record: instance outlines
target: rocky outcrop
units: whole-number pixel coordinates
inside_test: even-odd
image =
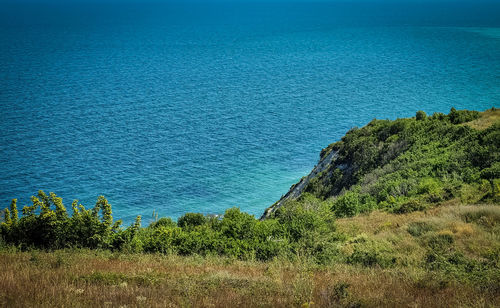
[[[318,163],[313,169],[308,176],[304,177],[297,183],[293,185],[287,193],[283,196],[278,201],[268,208],[266,210],[260,219],[264,219],[269,217],[279,208],[288,201],[297,199],[307,187],[311,180],[317,177],[321,173],[327,169],[338,156],[336,151],[332,150],[326,155],[321,158]]]

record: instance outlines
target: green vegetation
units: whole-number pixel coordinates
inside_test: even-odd
[[[290,256],[298,254],[315,256],[319,259],[324,258],[321,245],[325,245],[335,233],[334,217],[329,209],[317,207],[306,209],[299,205],[286,207],[273,219],[260,221],[236,208],[228,209],[222,218],[208,217],[198,213],[188,213],[180,217],[177,223],[168,218],[161,218],[144,228],[140,227],[141,217],[139,216],[134,224],[127,228],[121,228],[121,221],[113,222],[111,207],[105,198],[100,196],[92,209],[87,209],[82,205],[77,205],[77,201],[73,202],[73,215],[69,216],[60,198],[53,193],[47,195],[40,190],[37,197],[32,197],[32,205],[24,207],[22,218],[18,217],[17,202],[13,199],[10,209],[6,209],[4,221],[1,225],[0,234],[3,242],[25,250],[31,248],[50,249],[73,248],[109,249],[115,251],[164,253],[184,255],[219,255],[247,259],[268,260],[278,256]]]
[[[328,201],[337,217],[347,217],[378,209],[401,214],[425,209],[451,199],[460,198],[464,203],[491,202],[500,203],[500,122],[491,119],[499,119],[500,111],[493,108],[483,113],[464,110],[459,111],[452,108],[448,115],[437,113],[429,117],[422,111],[417,112],[416,117],[411,119],[383,120],[374,120],[364,127],[351,129],[341,140],[328,146],[322,153],[322,157],[335,150],[338,156],[329,167],[311,181],[304,191],[322,201]]]
[[[298,199],[289,201],[273,211],[265,220],[260,220],[235,208],[228,209],[222,216],[207,216],[197,213],[187,213],[176,222],[169,218],[160,218],[141,228],[141,216],[130,226],[123,228],[120,221],[113,222],[111,205],[101,195],[93,208],[87,209],[74,200],[70,216],[60,197],[39,191],[19,213],[16,199],[3,212],[3,221],[0,226],[0,291],[0,305],[82,306],[166,306],[168,302],[175,306],[228,306],[239,305],[324,307],[397,306],[498,306],[500,302],[500,161],[500,124],[497,120],[499,111],[494,108],[483,113],[452,110],[449,115],[418,112],[413,119],[374,120],[361,129],[352,129],[342,139],[322,151],[322,157],[335,150],[338,156],[327,169],[312,180]],[[65,296],[23,295],[27,284],[35,279],[58,295],[57,287],[65,292]],[[55,277],[50,282],[40,277]]]

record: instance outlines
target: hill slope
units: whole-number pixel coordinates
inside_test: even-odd
[[[290,191],[264,213],[263,218],[272,217],[276,211],[290,201],[300,201],[305,195],[332,202],[331,206],[337,217],[353,216],[359,213],[379,209],[397,213],[409,212],[424,209],[431,205],[458,197],[465,203],[482,202],[486,201],[499,202],[500,154],[500,111],[494,108],[483,112],[452,109],[448,115],[437,113],[429,117],[420,110],[414,118],[391,120],[374,120],[362,128],[353,128],[339,141],[330,145],[321,152],[319,163],[310,174],[291,187]]]

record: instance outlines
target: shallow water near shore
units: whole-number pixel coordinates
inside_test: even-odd
[[[364,125],[374,118],[412,117],[417,110],[447,113],[450,108],[483,110],[500,104],[500,3],[477,6],[465,3],[401,4],[278,3],[214,3],[194,4],[107,5],[101,4],[3,5],[0,12],[0,207],[7,206],[13,197],[23,206],[37,190],[53,191],[63,197],[67,207],[74,198],[91,207],[99,194],[105,195],[113,206],[114,215],[129,224],[140,213],[148,223],[154,210],[161,216],[178,217],[186,212],[221,213],[233,205],[258,216],[313,167],[322,148],[342,137],[351,127]]]

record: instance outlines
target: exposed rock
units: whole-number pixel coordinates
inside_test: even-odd
[[[304,177],[297,183],[291,186],[290,190],[275,203],[267,209],[262,216],[261,219],[267,218],[279,208],[286,202],[288,201],[297,199],[307,187],[311,180],[317,177],[321,172],[325,171],[338,156],[337,152],[332,150],[329,154],[324,156],[320,159],[318,163],[313,169],[308,176]]]

